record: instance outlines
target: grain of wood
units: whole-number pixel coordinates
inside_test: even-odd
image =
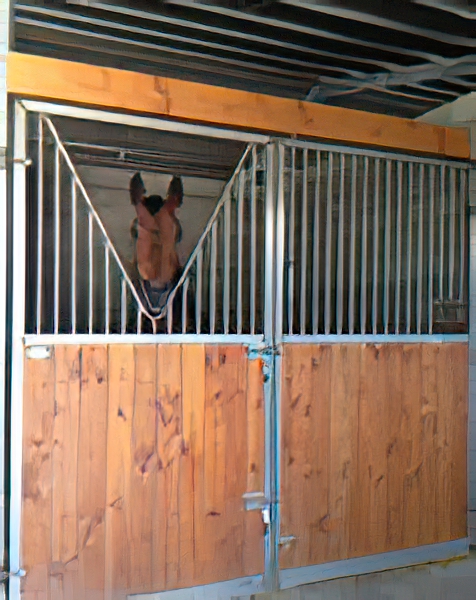
[[[78,528],[77,481],[79,428],[81,349],[77,346],[56,346],[55,351],[55,413],[53,437],[54,441],[52,453],[53,482],[52,529],[52,554],[51,585],[51,598],[63,599],[67,590],[75,587],[77,571],[67,568],[70,562],[75,560],[78,555]]]
[[[52,454],[54,443],[54,435],[55,404],[54,393],[55,361],[54,354],[51,358],[42,360],[25,359],[24,387],[23,438],[22,538],[21,542],[22,566],[28,574],[22,582],[22,589],[26,592],[36,592],[49,595],[49,568],[52,561],[52,489],[53,473]]]
[[[182,367],[181,362],[182,348],[178,345],[161,345],[157,348],[158,353],[157,362],[159,427],[158,428],[159,468],[164,469],[165,488],[165,508],[167,517],[166,530],[166,562],[165,566],[166,584],[167,589],[180,587],[180,526],[179,503],[179,486],[180,458],[183,452],[182,417]]]
[[[111,345],[108,349],[108,416],[107,439],[107,480],[106,503],[106,555],[105,600],[121,600],[131,587],[131,571],[130,548],[131,532],[128,514],[131,509],[131,487],[132,455],[131,450],[134,403],[135,377],[134,347],[130,345]]]
[[[78,496],[79,538],[79,578],[77,594],[78,600],[103,599],[105,587],[105,520],[106,498],[106,477],[107,463],[106,459],[108,386],[107,375],[107,348],[103,346],[85,346],[82,350],[81,373],[81,391],[77,487]]]

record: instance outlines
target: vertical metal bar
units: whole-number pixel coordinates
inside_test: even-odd
[[[273,591],[279,587],[279,572],[278,568],[279,548],[279,486],[278,482],[279,446],[278,433],[279,429],[278,414],[279,399],[276,393],[276,358],[273,354],[272,360],[267,363],[271,377],[264,383],[265,443],[265,468],[264,487],[265,495],[270,501],[270,524],[266,531],[264,541],[265,557],[265,568],[263,586],[265,591]],[[278,312],[282,313],[282,290],[275,286],[275,277],[277,272],[284,267],[276,263],[275,230],[277,179],[279,167],[277,163],[277,143],[269,143],[266,150],[266,175],[265,236],[265,304],[264,317],[265,345],[270,349],[280,342],[279,332],[282,328],[282,320],[279,324],[276,316]]]
[[[195,309],[195,317],[196,333],[199,334],[201,333],[201,324],[202,302],[202,280],[203,258],[203,247],[200,247],[196,259],[196,286]]]
[[[137,334],[141,334],[142,330],[142,312],[139,308],[137,314]]]
[[[71,193],[71,236],[72,240],[71,245],[71,312],[72,334],[76,333],[77,312],[76,301],[76,287],[77,265],[77,190],[75,178],[71,178],[71,186],[72,184]]]
[[[255,335],[256,323],[256,255],[257,257],[256,249],[256,182],[257,160],[257,149],[255,144],[252,149],[252,162],[251,185],[251,200],[250,233],[251,238],[250,243],[250,262],[251,260],[250,269],[250,331],[251,335]]]
[[[10,487],[9,502],[10,506],[9,531],[9,566],[11,574],[18,574],[24,566],[21,562],[22,492],[23,453],[23,397],[24,375],[24,354],[23,337],[25,330],[25,295],[26,273],[26,168],[25,164],[27,151],[26,112],[19,102],[15,102],[14,138],[13,191],[12,258],[13,262],[12,269],[13,274],[12,281],[12,348],[10,378],[11,384],[10,424],[11,430],[10,453]],[[20,576],[9,576],[9,598],[20,600]]]
[[[325,268],[325,313],[324,317],[325,323],[325,334],[329,336],[331,325],[331,278],[332,258],[331,254],[332,248],[332,215],[333,193],[333,152],[328,153],[327,193],[326,230],[326,245]]]
[[[54,212],[55,217],[54,238],[54,333],[58,334],[59,330],[60,292],[60,221],[61,217],[60,208],[60,151],[58,145],[55,143],[54,154],[55,165],[54,178]]]
[[[429,232],[429,246],[428,250],[429,254],[428,267],[428,333],[432,335],[433,323],[433,289],[434,267],[434,214],[435,192],[435,183],[436,173],[435,166],[431,165],[429,168],[429,216],[428,220]]]
[[[225,334],[229,334],[230,302],[230,256],[231,234],[231,195],[229,195],[224,204],[224,225],[223,229],[224,235],[224,262],[223,285],[223,325]]]
[[[406,333],[411,334],[411,307],[412,285],[412,237],[413,215],[413,163],[408,163],[408,199],[407,222],[407,239],[406,256],[407,254],[406,277],[407,281],[406,286]]]
[[[275,235],[274,231],[275,223],[275,203],[276,185],[275,144],[271,143],[266,146],[266,189],[265,222],[265,298],[264,325],[265,339],[272,343],[274,331],[273,323],[275,284],[274,272],[275,264],[274,258],[275,248]]]
[[[456,172],[455,168],[450,168],[450,196],[449,219],[449,259],[448,282],[448,290],[449,300],[454,300],[454,282],[455,260],[455,228],[456,224],[455,215],[456,193]]]
[[[385,217],[384,240],[384,253],[385,258],[384,269],[384,288],[383,305],[384,327],[384,333],[388,336],[389,328],[389,306],[390,284],[390,259],[391,237],[391,186],[392,182],[391,173],[392,164],[390,160],[386,160],[385,191]]]
[[[338,335],[342,334],[343,324],[343,296],[344,274],[344,265],[343,261],[344,249],[344,202],[345,180],[345,155],[340,153],[340,164],[339,205],[338,228],[337,259],[336,288],[336,330]]]
[[[403,165],[401,161],[397,161],[397,199],[396,232],[396,264],[395,287],[395,334],[399,334],[400,330],[400,302],[401,290],[400,290],[402,263],[402,209],[403,187]]]
[[[291,147],[291,170],[290,193],[290,205],[288,223],[288,245],[287,268],[287,277],[288,297],[287,302],[288,324],[288,334],[293,334],[294,318],[294,273],[295,229],[295,175],[296,153],[296,147]]]
[[[460,196],[459,200],[460,208],[459,231],[459,246],[460,250],[459,271],[460,271],[458,299],[461,304],[464,300],[465,263],[466,249],[465,223],[466,211],[466,195],[467,173],[463,170],[459,170],[460,182]]]
[[[416,301],[417,329],[417,334],[421,334],[422,322],[422,311],[423,289],[423,210],[424,188],[424,173],[425,165],[420,162],[419,169],[419,182],[418,186],[419,192],[418,234],[417,269],[417,280],[416,284],[417,288]]]
[[[213,224],[211,232],[211,246],[210,269],[209,282],[210,287],[209,296],[209,321],[210,334],[215,334],[216,305],[216,279],[217,257],[217,220]]]
[[[127,326],[127,285],[125,280],[121,277],[121,334],[125,334]]]
[[[284,190],[285,146],[278,143],[278,179],[277,192],[276,215],[276,250],[275,255],[276,259],[275,278],[276,276],[275,322],[275,335],[277,340],[280,340],[284,324],[283,319],[284,308],[283,304],[284,286],[284,267],[286,227],[285,223]]]
[[[189,278],[187,277],[184,282],[182,286],[182,333],[187,334],[188,308],[187,304],[188,300]]]
[[[364,162],[362,209],[361,259],[361,284],[360,307],[360,326],[362,335],[366,334],[367,306],[367,239],[368,233],[367,216],[368,194],[369,172],[369,157],[365,155]]]
[[[93,216],[91,212],[88,212],[88,249],[89,271],[89,287],[88,291],[89,295],[89,302],[88,309],[89,307],[88,332],[91,334],[93,331],[93,310],[94,278],[93,253],[94,249],[93,244]]]
[[[439,218],[439,278],[438,297],[441,303],[444,298],[444,256],[445,258],[444,249],[444,232],[446,220],[445,209],[445,203],[446,205],[445,196],[446,172],[446,167],[443,163],[440,167],[440,195]]]
[[[105,316],[104,314],[105,322],[105,334],[109,334],[110,328],[110,277],[109,273],[110,267],[110,259],[109,246],[106,242],[104,250],[105,252],[104,258],[105,262],[105,274],[104,272],[105,280],[104,284],[105,286]]]
[[[373,276],[372,299],[372,331],[374,335],[377,334],[378,324],[378,276],[379,254],[379,228],[380,180],[380,158],[375,158],[374,175],[374,221],[373,226],[374,230],[373,237]]]
[[[320,212],[320,193],[321,171],[321,153],[319,149],[316,153],[316,182],[314,204],[313,244],[313,273],[312,296],[313,300],[312,311],[312,334],[317,336],[319,328],[319,295],[320,291],[319,278],[319,261],[320,257],[319,253],[320,247],[320,222],[319,218]]]
[[[354,309],[355,297],[356,251],[356,206],[357,184],[357,156],[353,154],[351,161],[351,220],[350,243],[350,255],[349,278],[348,320],[349,334],[353,334],[354,330],[355,308]]]
[[[244,197],[245,176],[245,170],[243,166],[238,179],[239,185],[237,212],[237,292],[237,334],[242,334],[243,312],[243,292],[242,288],[243,274],[243,214]]]
[[[300,277],[300,331],[301,335],[304,335],[306,331],[306,293],[307,271],[307,249],[308,241],[307,204],[308,200],[307,193],[308,149],[304,148],[302,155],[303,164],[302,169],[302,196],[301,219],[301,254]]]
[[[43,197],[44,193],[43,176],[43,121],[40,115],[38,117],[38,158],[37,171],[38,175],[37,180],[37,207],[38,211],[37,222],[37,295],[36,318],[36,333],[41,334],[42,312],[42,300],[43,260]]]
[[[173,328],[174,306],[175,294],[176,293],[172,292],[167,300],[167,334],[170,334],[169,335],[173,333]]]

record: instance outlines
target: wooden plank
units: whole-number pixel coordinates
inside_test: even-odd
[[[448,128],[390,116],[283,98],[121,70],[27,54],[9,53],[7,57],[7,91],[12,94],[121,110],[170,117],[204,123],[293,135],[322,138],[337,141],[468,159],[470,155],[469,130],[465,128]]]
[[[467,534],[467,437],[468,415],[468,382],[469,376],[468,369],[468,344],[452,344],[446,347],[451,361],[452,386],[453,390],[452,396],[453,456],[451,475],[451,539],[465,538]]]
[[[196,479],[195,474],[197,454],[201,450],[202,442],[203,428],[197,430],[197,426],[203,423],[204,396],[205,390],[205,354],[203,345],[193,345],[185,344],[182,348],[182,431],[183,438],[182,451],[180,458],[179,494],[180,530],[180,582],[182,586],[190,586],[194,584],[196,552],[195,507],[197,500],[195,486]]]
[[[180,586],[180,535],[179,490],[180,457],[183,451],[182,420],[182,367],[181,363],[182,347],[178,345],[171,345],[167,344],[158,346],[157,367],[158,386],[157,391],[158,413],[158,454],[159,468],[164,470],[163,487],[163,505],[166,517],[165,546],[166,551],[164,569],[166,589],[172,589]]]
[[[77,487],[78,493],[79,537],[79,581],[76,597],[80,600],[103,600],[105,585],[105,537],[106,477],[107,463],[106,458],[108,387],[107,374],[107,346],[84,346],[82,350],[81,373],[81,392]]]
[[[130,549],[131,589],[135,592],[152,590],[153,551],[152,530],[150,520],[155,509],[154,502],[154,490],[157,484],[157,469],[158,459],[157,455],[156,388],[157,351],[156,345],[135,345],[134,350],[135,376],[135,388],[131,438],[132,467],[130,473],[130,502],[128,506],[128,515],[130,523]]]
[[[264,441],[265,437],[264,418],[264,388],[263,365],[262,358],[248,360],[246,388],[247,441],[247,492],[264,492]],[[248,511],[245,515],[245,526],[243,556],[244,575],[252,575],[264,572],[264,528],[260,511]]]
[[[76,588],[77,582],[78,530],[77,482],[80,396],[81,383],[80,378],[81,354],[79,346],[55,346],[55,400],[56,404],[53,435],[55,442],[52,452],[53,478],[52,537],[51,598],[64,598],[67,590]]]
[[[360,371],[360,347],[354,343],[346,345],[332,345],[332,371],[331,386],[330,431],[328,463],[329,467],[328,486],[328,509],[329,513],[327,547],[327,559],[331,561],[348,558],[351,529],[352,505],[351,483],[352,479],[352,471],[357,468],[358,435],[358,406]]]
[[[54,443],[55,395],[54,379],[55,375],[55,361],[54,356],[48,359],[38,360],[25,358],[24,385],[23,442],[23,497],[22,516],[21,563],[28,575],[22,580],[22,590],[26,593],[30,592],[34,593],[49,594],[49,568],[52,556],[52,452]]]
[[[131,487],[132,455],[131,450],[134,403],[135,377],[134,347],[130,345],[110,345],[108,349],[108,373],[107,460],[106,521],[106,541],[105,558],[106,564],[105,587],[105,600],[115,600],[123,597],[131,587],[130,541],[131,537],[129,513],[131,508]]]

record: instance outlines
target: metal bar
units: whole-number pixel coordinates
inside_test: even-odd
[[[355,293],[356,251],[356,210],[357,178],[357,157],[352,155],[351,164],[351,220],[350,243],[350,255],[349,278],[349,293],[348,316],[348,322],[349,334],[354,334],[354,325],[355,313],[354,315]]]
[[[367,306],[367,238],[368,234],[367,217],[369,173],[369,159],[366,155],[364,158],[364,164],[362,210],[362,222],[361,255],[361,285],[360,308],[360,322],[361,334],[366,334]]]
[[[121,334],[125,334],[127,327],[127,285],[125,280],[121,277]]]
[[[296,150],[293,146],[291,149],[291,170],[290,193],[290,202],[288,224],[288,245],[287,268],[287,276],[288,298],[287,304],[288,320],[288,333],[293,334],[294,318],[294,279],[295,271],[294,267],[295,261],[294,257],[295,245],[295,180]],[[283,153],[285,152],[283,146]]]
[[[155,344],[205,344],[228,345],[234,344],[255,347],[259,349],[264,349],[263,335],[243,335],[239,336],[232,334],[226,336],[221,334],[212,335],[204,334],[197,335],[193,334],[160,334],[156,335],[131,333],[125,336],[120,334],[111,334],[107,335],[101,334],[79,334],[75,335],[67,334],[52,335],[48,334],[23,336],[25,347],[63,345],[88,345]]]
[[[423,283],[423,208],[424,186],[424,165],[420,163],[419,170],[419,206],[418,229],[417,273],[417,277],[416,288],[417,286],[416,301],[417,329],[417,334],[421,334],[422,320]]]
[[[109,247],[107,243],[105,245],[105,254],[104,258],[105,262],[105,321],[105,335],[109,334],[110,324],[110,276],[109,272],[110,268],[110,264]]]
[[[456,193],[456,171],[453,167],[450,171],[450,195],[449,218],[449,250],[448,287],[448,296],[449,300],[454,300],[454,284],[455,262],[455,232],[456,224],[455,215]]]
[[[230,130],[187,123],[175,122],[154,118],[117,113],[74,106],[62,105],[32,100],[23,100],[22,103],[28,111],[66,117],[111,123],[154,130],[174,132],[213,138],[233,140],[248,143],[265,143],[269,142],[269,137],[264,135]]]
[[[202,296],[202,280],[203,258],[203,250],[201,247],[196,258],[196,284],[195,307],[195,317],[196,333],[200,334],[201,330]]]
[[[251,239],[250,244],[251,248],[250,265],[250,333],[254,335],[256,327],[256,271],[257,273],[256,259],[257,255],[256,250],[256,184],[257,158],[257,149],[255,144],[252,149],[252,163],[251,186],[251,200],[250,233]]]
[[[394,310],[395,314],[395,334],[399,335],[400,329],[400,306],[401,292],[400,287],[401,281],[402,259],[402,210],[403,188],[403,165],[401,161],[398,161],[397,166],[397,203],[396,226],[396,263],[395,286],[395,306]]]
[[[215,220],[211,230],[211,254],[210,263],[209,286],[210,284],[209,293],[209,321],[210,334],[215,334],[216,306],[216,279],[217,257],[217,224]]]
[[[142,328],[142,311],[139,309],[138,308],[137,315],[137,334],[141,334]]]
[[[224,225],[223,230],[224,240],[224,258],[223,289],[223,325],[225,334],[229,333],[230,305],[230,263],[231,227],[231,196],[229,196],[224,205]]]
[[[300,331],[302,335],[305,333],[306,325],[306,294],[307,272],[307,239],[308,235],[307,212],[307,204],[308,200],[307,189],[308,152],[308,150],[304,148],[302,155],[303,164],[302,171],[302,195],[301,218],[301,254],[300,277]]]
[[[344,265],[343,261],[344,249],[344,208],[345,176],[345,154],[340,154],[340,170],[339,174],[340,178],[339,191],[339,204],[338,227],[337,258],[336,287],[336,330],[338,335],[342,334],[343,324],[343,297],[344,275]]]
[[[245,171],[243,167],[238,180],[239,184],[239,188],[237,210],[237,301],[236,299],[237,313],[237,334],[241,334],[243,321],[243,240],[243,212],[244,198],[245,176]]]
[[[60,288],[60,229],[61,225],[60,190],[61,183],[60,178],[60,153],[58,145],[55,144],[54,158],[55,162],[54,181],[54,214],[55,218],[54,233],[54,333],[57,334],[59,329],[60,294],[59,296]]]
[[[375,159],[374,176],[374,223],[373,252],[373,276],[372,299],[372,331],[375,336],[377,334],[378,322],[378,275],[379,253],[379,208],[380,200],[379,196],[380,178],[380,159]]]
[[[184,283],[182,287],[182,332],[184,335],[187,331],[188,312],[188,308],[187,304],[188,300],[189,278],[187,278]]]
[[[166,306],[167,306],[166,316],[167,322],[167,332],[168,334],[172,334],[173,328],[174,305],[175,295],[175,289],[169,296],[167,300]]]
[[[384,328],[384,333],[388,335],[389,329],[389,306],[390,284],[390,258],[391,236],[391,183],[392,185],[391,171],[392,165],[390,160],[386,160],[385,190],[385,216],[384,239],[384,251],[385,255],[384,272],[384,285],[383,306]]]
[[[463,303],[464,299],[465,266],[466,246],[465,226],[466,208],[466,196],[467,174],[463,171],[459,171],[460,183],[460,199],[459,239],[460,256],[459,267],[460,272],[459,283],[459,289],[458,296],[459,302]]]
[[[264,329],[265,339],[270,343],[272,343],[274,332],[273,316],[274,310],[274,305],[275,283],[274,274],[275,264],[274,260],[275,246],[275,235],[274,231],[275,223],[275,205],[276,183],[275,144],[268,144],[266,147],[266,177],[265,222],[265,272]]]
[[[351,335],[346,334],[340,335],[307,335],[303,336],[297,335],[289,336],[287,335],[283,336],[283,343],[288,344],[341,344],[345,343],[370,344],[386,344],[395,343],[399,344],[416,343],[420,344],[437,343],[467,343],[469,335],[465,334],[423,334],[419,335],[413,334],[390,334],[386,335],[382,334],[369,334],[361,335],[357,334]]]
[[[278,146],[278,165],[277,167],[278,177],[276,211],[276,248],[275,257],[276,263],[275,272],[276,276],[275,313],[275,343],[278,343],[282,336],[284,324],[283,318],[284,308],[284,291],[285,237],[286,239],[284,184],[285,147],[279,143]]]
[[[72,240],[71,245],[71,325],[72,334],[76,333],[77,310],[76,307],[76,287],[77,265],[77,192],[75,179],[73,177],[71,181],[72,186],[71,191],[71,236]]]
[[[445,165],[440,165],[440,195],[439,218],[439,280],[438,297],[441,302],[444,298],[444,256],[445,258],[444,249],[444,232],[446,220],[445,209],[445,183],[446,169]]]
[[[12,271],[14,275],[12,279],[12,348],[10,378],[11,392],[10,407],[10,428],[11,434],[10,443],[9,546],[8,553],[10,573],[19,573],[23,567],[21,550],[22,502],[23,442],[23,414],[24,356],[23,337],[25,329],[26,248],[26,227],[27,223],[26,206],[26,189],[27,115],[20,103],[16,102],[15,106],[13,162],[13,198],[12,209],[13,213],[12,234]],[[20,600],[20,577],[9,577],[9,599]]]
[[[327,204],[326,219],[326,246],[325,269],[325,312],[324,316],[325,326],[325,333],[329,335],[331,326],[331,278],[332,258],[331,254],[332,246],[332,214],[333,192],[333,153],[329,151],[328,158]]]
[[[57,132],[51,120],[46,117],[43,118],[46,123],[70,171],[76,182],[77,186],[81,193],[86,204],[89,213],[93,215],[99,229],[105,240],[109,240],[111,252],[120,270],[122,275],[127,282],[129,286],[130,291],[134,298],[137,304],[149,318],[153,319],[142,306],[141,300],[127,272],[124,267],[120,258],[114,246],[109,238],[108,234],[81,180],[78,175],[74,165],[62,144]]]
[[[38,210],[37,225],[37,295],[36,318],[36,333],[41,334],[42,312],[42,299],[43,259],[43,197],[44,193],[43,176],[43,121],[41,115],[38,115],[38,157],[37,199]]]
[[[248,146],[242,156],[232,176],[225,186],[212,214],[196,245],[183,269],[182,274],[174,288],[176,289],[180,288],[188,275],[197,255],[205,240],[208,236],[214,223],[215,223],[224,204],[229,197],[236,178],[239,174],[252,147]],[[156,317],[159,318],[160,315]]]
[[[319,299],[320,287],[319,283],[320,235],[320,222],[319,218],[320,210],[320,193],[321,171],[321,154],[319,150],[316,153],[316,182],[314,204],[313,244],[313,274],[312,295],[313,299],[312,312],[312,331],[315,336],[318,332],[319,326]]]
[[[344,153],[347,155],[363,155],[372,158],[379,159],[400,160],[405,163],[418,164],[423,163],[428,165],[433,164],[439,166],[444,164],[448,167],[452,167],[462,169],[469,169],[471,164],[467,161],[462,161],[432,158],[428,157],[410,155],[386,150],[380,151],[366,148],[329,144],[304,140],[289,139],[283,138],[282,142],[285,146],[299,148],[307,148],[310,150],[318,150],[328,152]]]
[[[429,168],[429,215],[428,219],[429,231],[429,246],[428,250],[429,254],[428,269],[428,333],[432,335],[433,325],[433,288],[434,266],[434,214],[435,192],[435,181],[436,175],[435,166],[431,165]]]
[[[411,307],[412,285],[412,237],[413,215],[413,164],[409,163],[408,166],[408,200],[407,223],[407,245],[406,252],[407,256],[406,275],[407,282],[406,287],[406,333],[410,335],[411,329]]]
[[[91,334],[93,330],[93,295],[94,291],[93,286],[93,280],[94,276],[93,267],[93,252],[94,248],[93,245],[93,216],[90,211],[88,214],[88,242],[89,280],[89,286],[88,290],[89,304],[88,306],[89,310],[89,317],[88,332]]]

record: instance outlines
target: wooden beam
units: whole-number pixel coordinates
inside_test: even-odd
[[[466,159],[470,157],[469,131],[465,128],[451,128],[432,125],[412,120],[242,91],[139,73],[32,55],[10,53],[7,58],[7,88],[9,93],[22,97],[30,97],[158,116],[222,126],[280,134],[315,138],[396,150]]]

